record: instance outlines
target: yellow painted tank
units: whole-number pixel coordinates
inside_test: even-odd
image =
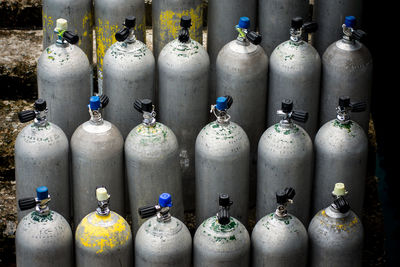
[[[80,222],[76,229],[75,238],[76,267],[87,266],[100,266],[104,267],[113,266],[133,266],[133,258],[132,235],[130,227],[124,218],[112,211],[108,208],[110,198],[105,187],[100,187],[96,189],[96,196],[98,203],[98,207],[96,211],[89,214]]]
[[[202,0],[159,0],[153,1],[152,6],[153,44],[153,53],[156,59],[157,59],[163,47],[171,41],[177,38],[179,34],[181,17],[186,16],[190,16],[192,20],[192,25],[190,29],[190,35],[192,39],[202,44],[203,16]]]

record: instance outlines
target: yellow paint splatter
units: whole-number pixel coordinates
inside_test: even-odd
[[[50,37],[50,41],[53,42],[54,34],[51,33],[53,33],[54,25],[54,19],[50,16],[49,16],[43,12],[42,13],[42,17],[43,35],[45,39],[48,30],[51,31]]]
[[[192,39],[198,42],[202,43],[202,26],[203,22],[202,18],[202,14],[203,10],[201,4],[194,9],[186,10],[179,13],[172,10],[168,10],[161,12],[159,17],[160,39],[163,46],[172,40],[177,38],[179,33],[180,28],[180,20],[182,16],[191,16],[192,25],[189,31]]]
[[[92,248],[98,254],[113,248],[117,246],[121,246],[125,244],[132,238],[130,228],[127,222],[120,216],[112,211],[108,216],[99,216],[95,211],[84,218],[77,228],[76,233],[76,239],[84,246],[88,248]]]

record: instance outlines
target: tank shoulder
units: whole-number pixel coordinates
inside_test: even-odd
[[[280,218],[273,213],[270,213],[259,220],[256,225],[255,229],[260,228],[265,229],[272,234],[276,234],[278,230],[279,231],[284,231],[297,234],[297,233],[301,232],[302,233],[306,233],[307,231],[305,227],[297,217],[289,213],[286,217]]]
[[[130,227],[126,220],[121,216],[114,212],[112,210],[108,216],[101,216],[94,212],[91,213],[84,217],[77,227],[75,235],[75,242],[81,246],[85,247],[98,253],[100,253],[108,249],[115,249],[121,246],[131,245],[132,239],[132,235]]]
[[[143,124],[140,124],[137,126],[128,134],[127,141],[129,140],[129,144],[137,144],[143,146],[151,146],[155,145],[157,146],[164,143],[177,143],[177,139],[176,136],[172,130],[164,124],[157,122],[154,127],[149,127]]]
[[[132,61],[139,62],[144,58],[152,58],[155,62],[153,54],[149,48],[145,44],[139,40],[137,40],[133,43],[117,42],[112,45],[107,51],[104,60],[106,64],[107,58],[112,58],[116,60],[128,60]]]
[[[68,147],[68,140],[65,134],[60,127],[50,122],[48,122],[45,127],[40,127],[32,123],[31,123],[24,127],[18,135],[17,138],[16,144],[19,144],[21,142],[31,144],[38,144],[51,145],[57,143],[65,143]]]
[[[143,224],[139,229],[138,234],[139,236],[139,232],[143,233],[150,238],[156,239],[160,239],[165,240],[170,238],[171,236],[184,234],[190,234],[188,229],[184,223],[178,219],[172,216],[171,221],[166,223],[158,222],[156,217],[152,217],[145,222]]]
[[[341,124],[338,120],[334,119],[324,124],[319,130],[316,135],[315,142],[317,143],[326,140],[331,143],[328,139],[335,140],[348,140],[351,142],[353,142],[355,138],[364,140],[364,142],[368,142],[366,133],[360,125],[356,122],[351,120],[346,124]]]
[[[70,226],[64,217],[58,213],[54,211],[50,211],[48,215],[44,216],[39,214],[37,211],[33,211],[22,218],[18,225],[17,231],[17,235],[22,235],[20,234],[28,235],[30,234],[32,239],[36,239],[40,240],[47,239],[56,239],[60,237],[70,236],[72,241],[72,231]],[[43,227],[50,231],[42,231]]]
[[[299,144],[303,146],[312,146],[312,142],[310,137],[306,131],[300,126],[294,123],[292,127],[283,127],[280,123],[276,123],[268,128],[263,134],[261,138],[264,142],[270,143],[272,142],[277,145],[282,144]]]
[[[47,65],[54,67],[64,68],[68,66],[74,66],[75,71],[80,72],[84,69],[89,70],[90,66],[89,65],[89,61],[86,55],[78,46],[69,44],[65,47],[58,46],[54,44],[44,49],[39,59],[38,65],[42,66]],[[39,72],[40,70],[39,66],[38,68]]]
[[[335,217],[331,216],[329,211],[329,207],[322,210],[317,213],[313,218],[310,223],[309,228],[309,232],[333,232],[337,234],[354,232],[355,231],[363,231],[362,223],[358,216],[351,210],[349,211],[347,216],[343,217]]]
[[[167,44],[161,51],[159,57],[159,61],[165,58],[167,59],[171,57],[183,61],[194,58],[204,58],[209,64],[209,57],[207,52],[203,46],[198,42],[191,39],[189,43],[183,43],[176,39]]]
[[[240,242],[249,243],[250,239],[249,235],[246,229],[243,224],[236,219],[231,216],[230,221],[227,225],[221,225],[218,221],[216,216],[213,216],[204,221],[198,228],[196,232],[196,236],[201,236],[206,239],[212,244],[216,243],[218,247],[219,246],[224,245],[231,243]]]
[[[303,64],[302,67],[309,62],[309,64],[321,64],[321,59],[316,49],[311,45],[304,41],[296,42],[290,41],[292,40],[287,40],[276,47],[270,56],[271,64],[277,63],[286,64],[292,64],[299,63]]]
[[[372,65],[372,57],[370,52],[366,46],[359,42],[355,40],[355,44],[350,44],[346,43],[341,40],[338,40],[330,45],[325,51],[322,56],[322,61],[324,65],[337,65],[346,71],[350,70],[357,71],[360,69],[365,68]]]

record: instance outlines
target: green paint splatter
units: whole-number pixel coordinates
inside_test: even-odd
[[[50,211],[48,215],[41,215],[39,212],[35,211],[31,213],[31,217],[33,221],[40,222],[44,222],[53,221],[53,217],[54,213],[53,211]]]

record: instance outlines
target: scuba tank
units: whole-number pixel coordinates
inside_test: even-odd
[[[103,83],[103,93],[109,96],[113,101],[109,104],[107,109],[104,113],[104,117],[116,125],[125,139],[132,128],[132,126],[140,123],[140,116],[132,114],[131,100],[139,97],[150,98],[154,98],[154,81],[155,61],[152,53],[143,42],[136,40],[134,29],[136,23],[136,19],[133,15],[125,19],[124,28],[116,33],[115,37],[118,41],[109,48],[104,58],[103,74],[104,78]]]
[[[109,209],[110,196],[106,188],[102,186],[96,188],[96,197],[98,206],[95,212],[92,212],[82,219],[76,229],[75,238],[75,249],[76,267],[89,266],[96,266],[113,267],[117,265],[122,266],[133,266],[133,259],[132,234],[129,225],[123,217]],[[122,193],[122,191],[116,193]]]
[[[48,122],[47,117],[48,111],[46,101],[42,99],[35,100],[34,110],[23,111],[18,114],[20,122],[25,123],[34,120],[32,124],[25,126],[18,135],[15,142],[15,167],[16,189],[16,198],[19,199],[27,195],[37,187],[44,184],[56,192],[53,196],[54,201],[53,210],[59,213],[68,220],[70,220],[69,160],[68,156],[69,150],[69,145],[67,137],[61,129],[55,124]],[[17,212],[19,222],[29,212],[21,210]]]
[[[64,0],[60,1],[48,0],[43,0],[42,5],[43,38],[43,50],[54,43],[54,35],[53,33],[55,18],[64,18],[69,22],[70,30],[79,36],[79,40],[78,45],[87,56],[90,64],[93,62],[93,21],[92,0]]]
[[[310,223],[308,230],[310,242],[310,266],[320,266],[345,267],[362,266],[363,230],[362,224],[358,216],[353,212],[344,196],[347,194],[344,183],[337,183],[332,194],[334,201],[326,208],[319,211],[314,217]],[[324,193],[328,195],[329,191]]]
[[[137,39],[143,42],[145,42],[146,37],[145,4],[143,0],[94,0],[94,15],[96,39],[97,70],[98,86],[99,94],[103,94],[103,65],[106,52],[116,41],[115,35],[120,29],[120,19],[135,13],[137,23],[135,30]]]
[[[18,267],[69,267],[74,265],[73,250],[73,238],[71,229],[68,223],[63,216],[56,212],[49,209],[48,204],[51,199],[47,187],[41,186],[36,188],[37,198],[19,198],[18,203],[21,210],[29,210],[35,207],[35,211],[29,213],[23,218],[19,220],[15,238],[16,256],[16,263]]]
[[[337,118],[328,122],[321,127],[317,134],[314,142],[315,150],[315,172],[313,196],[313,212],[314,214],[328,205],[331,201],[326,192],[329,192],[330,185],[340,182],[344,182],[352,193],[349,198],[355,213],[361,216],[364,198],[365,181],[367,176],[368,140],[366,135],[362,128],[357,123],[350,119],[350,113],[363,112],[367,109],[365,102],[351,103],[349,97],[340,97],[337,112]]]
[[[260,140],[258,148],[257,189],[257,221],[266,215],[267,212],[275,209],[276,202],[275,199],[277,191],[286,186],[296,188],[298,195],[298,202],[288,208],[288,211],[298,217],[303,224],[307,225],[309,221],[310,203],[314,161],[313,156],[313,145],[311,139],[305,130],[300,126],[294,123],[293,121],[305,123],[308,118],[308,112],[293,110],[293,102],[285,99],[282,103],[282,109],[277,111],[278,116],[283,117],[281,121],[266,130]]]
[[[258,45],[261,41],[261,36],[255,32],[249,30],[250,26],[250,20],[246,17],[241,17],[236,29],[239,33],[237,39],[230,42],[223,47],[219,53],[216,62],[216,88],[214,93],[211,88],[210,96],[215,100],[215,92],[218,96],[223,95],[230,95],[235,99],[236,103],[230,110],[231,116],[234,117],[236,122],[243,127],[249,138],[250,142],[250,155],[251,165],[250,182],[251,202],[254,207],[255,202],[256,188],[257,152],[257,144],[265,128],[265,119],[267,95],[268,58],[262,47]],[[242,221],[246,220],[243,218],[237,217],[237,213],[232,215]],[[237,202],[237,196],[232,195]]]
[[[74,130],[84,121],[85,107],[85,100],[90,96],[91,86],[91,70],[87,56],[84,53],[79,47],[75,45],[79,40],[78,36],[67,30],[67,21],[63,19],[58,19],[56,27],[54,31],[58,38],[55,44],[45,48],[38,61],[37,74],[39,98],[46,99],[50,112],[47,119],[60,127],[70,139]]]
[[[221,191],[225,191],[234,198],[236,204],[234,208],[231,212],[233,216],[247,225],[249,201],[249,165],[250,145],[248,137],[242,128],[237,124],[230,121],[230,116],[227,112],[232,105],[233,99],[229,96],[217,98],[216,105],[211,105],[211,111],[216,116],[217,120],[206,125],[200,132],[196,140],[195,151],[196,191],[196,221],[198,225],[214,214],[210,209],[210,207],[217,204],[215,198]]]
[[[353,119],[356,122],[363,128],[365,132],[368,132],[370,115],[369,105],[371,100],[372,76],[372,58],[368,49],[359,41],[365,36],[365,32],[354,29],[356,20],[352,15],[345,18],[345,24],[342,25],[344,35],[342,39],[329,46],[322,57],[322,74],[321,91],[320,114],[320,126],[331,120],[334,111],[336,107],[335,103],[340,96],[348,96],[352,99],[356,99],[367,102],[367,108],[366,112],[358,114],[354,114]]]
[[[165,46],[171,41],[178,38],[180,30],[180,21],[182,16],[191,16],[193,24],[190,30],[190,35],[192,39],[202,44],[203,36],[203,11],[202,0],[158,0],[153,2],[152,3],[152,15],[153,37],[153,50],[155,58],[158,58],[159,54]]]
[[[134,234],[144,222],[137,213],[138,208],[150,202],[166,190],[173,192],[176,197],[175,206],[172,214],[181,220],[184,220],[184,211],[182,195],[182,178],[179,160],[179,148],[177,139],[174,133],[166,126],[156,121],[155,117],[156,115],[152,101],[148,99],[135,100],[134,107],[138,112],[143,113],[143,123],[135,127],[128,135],[125,142],[125,158],[128,187],[132,219],[132,227]]]
[[[216,62],[218,54],[225,45],[237,37],[237,32],[232,30],[232,25],[235,25],[238,17],[243,16],[247,17],[251,21],[256,22],[257,0],[208,0],[207,23],[207,51],[210,57],[210,87],[209,106],[215,99],[216,95],[215,91],[216,85],[216,81],[218,77],[216,74]],[[254,30],[256,27],[256,23],[254,23],[253,28]]]
[[[106,186],[110,193],[114,195],[114,209],[118,214],[123,214],[124,210],[124,174],[123,149],[124,141],[120,132],[114,125],[102,118],[101,110],[105,108],[109,101],[108,96],[102,95],[101,97],[97,96],[90,97],[89,112],[91,119],[77,128],[71,139],[73,199],[74,215],[75,226],[82,220],[84,216],[94,209],[95,196],[90,194],[91,190],[99,184]]]
[[[191,23],[191,18],[185,16],[181,18],[181,24],[182,28],[177,39],[167,44],[161,52],[158,59],[159,107],[160,121],[169,126],[179,139],[181,163],[183,170],[183,181],[185,209],[194,209],[195,189],[194,190],[195,179],[194,158],[196,137],[203,126],[207,123],[208,117],[207,113],[209,58],[207,52],[198,42],[190,39],[189,30]]]
[[[276,211],[267,215],[258,221],[254,228],[251,236],[253,252],[253,266],[258,267],[269,266],[274,267],[307,266],[308,238],[307,231],[302,222],[293,215],[287,212],[287,203],[293,203],[293,199],[296,193],[293,188],[286,188],[283,190],[279,190],[276,194],[277,207]]]
[[[357,18],[361,18],[362,13],[363,9],[363,0],[342,1],[338,0],[332,0],[330,1],[314,1],[313,10],[313,16],[320,27],[319,31],[315,33],[314,38],[314,43],[316,48],[318,52],[322,55],[327,48],[334,42],[340,38],[342,34],[342,30],[336,26],[343,21],[343,18],[349,14],[354,14]]]
[[[261,45],[269,57],[272,52],[278,45],[287,40],[287,27],[290,23],[292,18],[298,16],[305,18],[309,17],[309,0],[287,0],[283,1],[279,0],[259,0],[258,14],[259,22],[259,28],[260,32],[264,37],[261,43]]]
[[[159,203],[154,206],[141,207],[138,211],[142,219],[151,217],[138,230],[135,241],[135,267],[145,267],[149,266],[156,267],[166,266],[183,267],[191,267],[192,239],[189,231],[183,222],[171,216],[169,211],[172,204],[171,195],[167,193],[162,193],[159,197]]]
[[[307,132],[313,140],[318,129],[319,123],[318,118],[319,108],[321,61],[319,54],[312,46],[301,38],[304,33],[308,34],[316,31],[318,26],[315,22],[309,22],[303,23],[302,17],[296,17],[292,19],[290,33],[290,40],[284,42],[276,47],[271,55],[269,65],[268,107],[267,118],[267,125],[271,125],[275,123],[277,119],[276,110],[279,109],[279,101],[289,98],[293,100],[294,104],[297,108],[309,111],[309,118],[306,124],[300,124]]]
[[[230,216],[229,211],[230,207],[233,203],[230,199],[229,195],[225,194],[219,194],[219,211],[216,216],[213,216],[207,219],[200,225],[196,231],[193,242],[194,267],[226,267],[245,267],[249,266],[250,254],[250,238],[245,226],[236,219]]]

